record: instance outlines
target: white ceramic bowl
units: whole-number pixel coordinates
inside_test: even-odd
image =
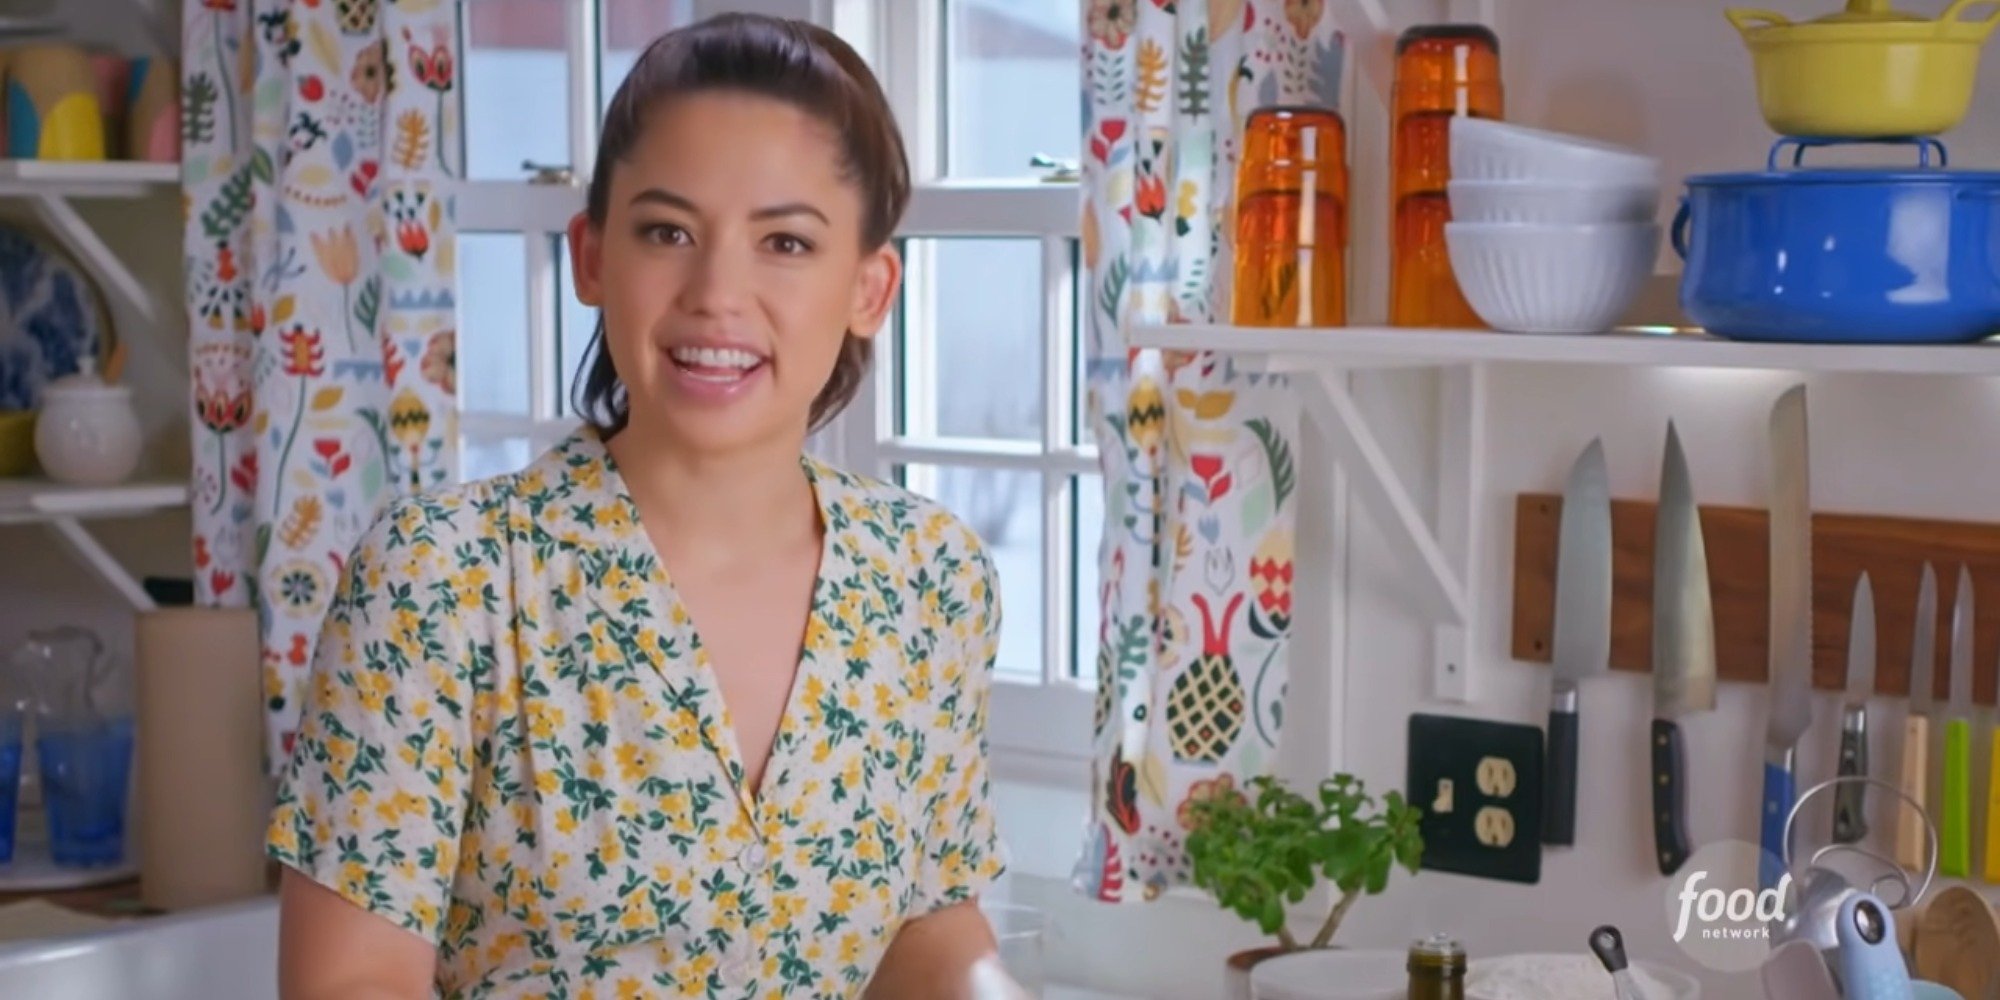
[[[1451,222],[1445,226],[1448,253],[1457,281],[1469,305],[1487,323],[1497,330],[1528,333],[1596,333],[1607,329],[1619,319],[1654,270],[1661,228],[1653,222],[1588,225],[1545,225]]]
[[[1590,185],[1539,181],[1492,181],[1455,179],[1448,182],[1447,190],[1453,221],[1470,222],[1546,224],[1586,224],[1653,221],[1659,208],[1660,188],[1651,184]]]
[[[1611,184],[1648,184],[1657,188],[1661,163],[1629,148],[1569,134],[1461,115],[1452,118],[1449,127],[1450,166],[1452,178],[1468,180],[1530,180]]]

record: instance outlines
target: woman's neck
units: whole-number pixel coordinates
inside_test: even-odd
[[[801,465],[799,449],[768,448],[725,454],[690,453],[668,446],[644,447],[630,431],[615,436],[608,444],[621,475],[646,524],[661,531],[654,537],[671,539],[670,562],[690,560],[702,566],[719,566],[792,550],[820,530],[813,487]]]

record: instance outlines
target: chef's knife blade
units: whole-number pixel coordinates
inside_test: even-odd
[[[1867,703],[1874,690],[1876,667],[1876,618],[1870,576],[1864,571],[1858,579],[1851,609],[1846,689],[1842,721],[1838,773],[1841,777],[1865,777],[1869,774],[1868,749]],[[1866,837],[1865,784],[1851,781],[1835,787],[1834,839],[1838,843],[1855,843]]]
[[[1656,858],[1662,875],[1674,875],[1692,850],[1687,825],[1684,753],[1679,721],[1686,715],[1714,709],[1716,693],[1716,669],[1713,613],[1703,534],[1686,461],[1675,426],[1668,422],[1655,533],[1652,654],[1655,712],[1652,727],[1652,760]]]
[[[1608,474],[1601,439],[1594,439],[1572,464],[1560,517],[1546,787],[1544,842],[1553,845],[1574,844],[1579,727],[1579,685],[1582,679],[1608,670],[1612,592],[1612,537]]]
[[[1902,746],[1901,789],[1912,801],[1899,805],[1896,848],[1897,863],[1914,873],[1926,870],[1930,848],[1924,815],[1919,810],[1928,810],[1930,724],[1934,703],[1936,621],[1938,610],[1936,569],[1926,561],[1920,583],[1913,631],[1907,718]]]
[[[1760,838],[1765,854],[1761,885],[1775,888],[1787,855],[1783,833],[1795,799],[1794,761],[1796,744],[1811,723],[1810,683],[1812,666],[1811,601],[1811,528],[1808,433],[1805,388],[1802,384],[1785,392],[1773,407],[1769,427],[1772,473],[1769,519],[1769,695]]]
[[[1948,877],[1970,877],[1971,816],[1970,809],[1971,694],[1974,628],[1974,593],[1969,569],[1961,564],[1953,619],[1949,682],[1949,700],[1946,707],[1944,756],[1940,808],[1940,850],[1939,873]]]

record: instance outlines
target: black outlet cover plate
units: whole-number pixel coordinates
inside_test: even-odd
[[[1503,881],[1537,884],[1540,880],[1544,791],[1544,731],[1539,727],[1456,716],[1412,714],[1408,726],[1407,793],[1411,803],[1422,810],[1423,868]],[[1496,844],[1503,824],[1512,826],[1504,844]],[[1484,843],[1481,837],[1482,815],[1488,835]]]

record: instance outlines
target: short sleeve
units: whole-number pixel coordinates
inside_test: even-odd
[[[955,571],[946,616],[959,619],[950,630],[952,638],[940,647],[955,650],[956,662],[944,663],[933,732],[929,735],[933,751],[927,785],[934,789],[927,800],[927,831],[919,881],[923,913],[971,899],[985,891],[1004,872],[1004,855],[991,797],[987,725],[992,677],[999,643],[1000,611],[997,573],[977,540],[967,531],[967,547]]]
[[[468,547],[452,544],[452,510],[440,500],[405,500],[390,506],[355,546],[321,632],[290,759],[281,782],[267,837],[267,854],[365,908],[437,944],[442,934],[458,857],[469,782],[469,716],[474,660],[465,639],[467,618],[492,605],[493,589]]]

